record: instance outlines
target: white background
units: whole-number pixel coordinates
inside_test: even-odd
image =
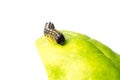
[[[107,45],[115,51],[119,53],[120,53],[120,38],[119,33],[120,35],[120,28],[119,30],[120,24],[120,1],[118,0],[0,0],[0,80],[47,80],[43,66],[39,56],[35,48],[35,44],[34,43],[37,38],[42,35],[45,22],[50,21],[54,23],[57,29],[61,29],[70,30],[82,33],[87,35],[102,42]]]

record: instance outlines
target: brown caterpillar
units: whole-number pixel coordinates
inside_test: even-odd
[[[58,44],[63,45],[65,44],[65,40],[64,36],[61,32],[56,30],[53,23],[50,22],[45,24],[44,33],[45,36],[49,36],[51,39],[55,40]]]

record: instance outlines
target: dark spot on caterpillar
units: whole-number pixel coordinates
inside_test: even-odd
[[[61,32],[56,30],[53,23],[50,22],[45,24],[44,33],[45,36],[48,36],[57,42],[58,44],[63,45],[65,44],[65,40],[64,36]]]

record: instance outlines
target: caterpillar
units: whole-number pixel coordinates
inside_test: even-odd
[[[65,44],[65,37],[64,36],[60,31],[56,30],[54,24],[50,22],[46,22],[44,29],[44,35],[49,37],[57,42],[58,44],[63,45]]]

